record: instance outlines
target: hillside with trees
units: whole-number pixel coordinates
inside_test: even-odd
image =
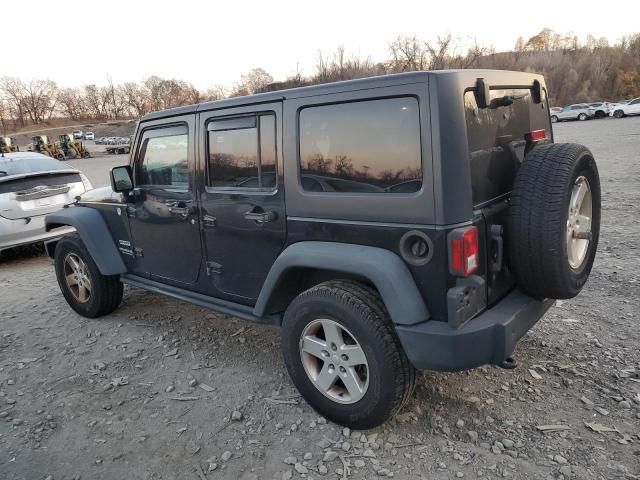
[[[48,79],[25,80],[10,76],[0,77],[0,129],[5,133],[33,126],[46,125],[54,119],[66,119],[76,121],[100,121],[137,118],[151,111],[265,91],[400,72],[457,68],[488,68],[535,72],[545,75],[553,106],[597,100],[611,100],[640,96],[640,33],[624,37],[613,46],[604,38],[587,37],[586,43],[581,43],[576,36],[559,34],[547,28],[529,38],[518,38],[512,51],[498,52],[494,48],[476,44],[464,51],[459,48],[451,35],[440,36],[433,42],[422,41],[418,36],[399,36],[388,44],[388,57],[381,62],[351,54],[342,47],[329,56],[318,53],[312,74],[308,76],[298,74],[277,83],[264,68],[255,68],[243,75],[230,87],[217,85],[205,91],[197,90],[189,81],[151,76],[138,83],[130,82],[115,85],[110,79],[103,85],[87,85],[77,88],[63,87]]]

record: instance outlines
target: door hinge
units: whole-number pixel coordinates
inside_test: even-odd
[[[490,253],[490,264],[492,272],[500,272],[503,267],[503,257],[504,243],[503,239],[504,227],[501,225],[493,224],[490,225],[491,245],[489,255]]]
[[[222,265],[218,263],[210,261],[206,262],[206,269],[207,275],[217,274],[221,274],[222,272]]]

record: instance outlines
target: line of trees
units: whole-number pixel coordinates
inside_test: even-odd
[[[529,38],[518,38],[512,51],[498,52],[492,47],[476,44],[463,51],[451,35],[441,36],[431,43],[414,36],[400,35],[388,44],[388,59],[377,61],[349,53],[342,47],[328,57],[319,52],[312,75],[304,77],[300,72],[278,83],[263,68],[255,68],[244,75],[230,88],[218,85],[202,92],[186,81],[151,76],[140,82],[128,82],[116,85],[109,78],[105,85],[87,85],[77,88],[61,87],[51,80],[41,79],[25,81],[15,77],[0,77],[0,128],[5,131],[46,123],[52,118],[65,118],[79,121],[136,118],[148,112],[205,101],[311,84],[331,82],[398,72],[455,68],[490,68],[536,72],[544,75],[549,88],[551,102],[556,105],[604,99],[609,100],[640,96],[640,33],[624,37],[613,46],[604,38],[587,37],[586,43],[581,43],[576,36],[559,34],[548,28]]]

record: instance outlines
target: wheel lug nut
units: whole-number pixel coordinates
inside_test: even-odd
[[[332,343],[331,345],[331,349],[334,351],[337,351],[337,347],[336,344]]]
[[[329,353],[325,350],[324,350],[321,352],[322,356],[327,357],[329,356]]]
[[[346,369],[345,368],[341,366],[339,369],[342,374],[345,374],[346,373]]]
[[[342,354],[341,357],[342,360],[344,361],[348,361],[349,359],[349,358],[346,354]]]

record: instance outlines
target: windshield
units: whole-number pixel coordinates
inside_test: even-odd
[[[8,158],[0,158],[0,177],[26,174],[43,171],[58,170],[68,170],[70,167],[64,163],[49,157],[32,157],[30,158],[18,158],[14,159]]]

